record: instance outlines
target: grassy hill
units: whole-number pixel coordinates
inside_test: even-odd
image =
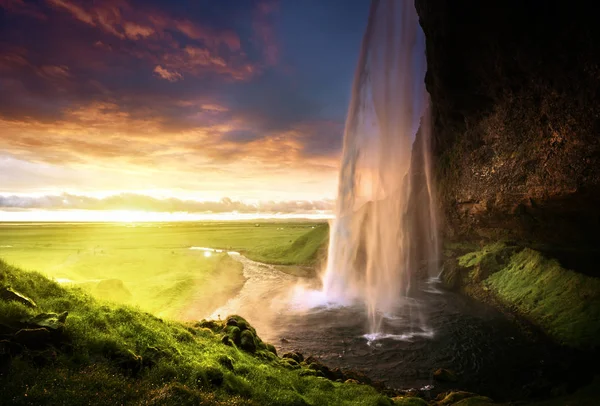
[[[0,261],[0,286],[23,294],[35,301],[35,308],[21,300],[0,299],[0,385],[3,403],[19,405],[60,404],[73,405],[157,404],[248,405],[392,405],[390,398],[380,394],[371,386],[352,383],[340,383],[325,379],[315,366],[276,356],[273,347],[262,342],[251,327],[240,317],[226,321],[188,324],[165,320],[131,307],[120,306],[96,300],[78,288],[65,288],[35,272],[25,272]]]

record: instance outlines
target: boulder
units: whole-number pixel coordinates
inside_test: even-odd
[[[298,363],[300,363],[304,361],[304,356],[300,352],[294,351],[292,352],[288,352],[282,355],[282,358],[288,358],[292,359]]]
[[[14,301],[33,308],[37,306],[33,300],[26,296],[14,290],[10,287],[5,286],[5,287],[0,288],[0,299],[6,301]]]
[[[55,313],[42,313],[35,316],[24,322],[31,328],[40,328],[40,327],[55,331],[60,331],[64,328],[66,319],[68,315],[68,312],[64,312],[59,314]]]

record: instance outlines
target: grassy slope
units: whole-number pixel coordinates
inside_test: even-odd
[[[322,257],[328,241],[329,233],[329,228],[327,224],[318,224],[312,228],[292,241],[283,242],[279,244],[258,249],[251,250],[247,252],[247,256],[251,259],[262,262],[285,265],[315,265]]]
[[[557,261],[545,258],[541,253],[527,248],[523,249],[507,246],[501,243],[496,243],[458,257],[458,263],[465,271],[463,283],[469,289],[468,284],[480,284],[503,303],[538,326],[559,343],[582,348],[599,346],[600,336],[600,279],[588,276],[562,268]]]
[[[264,223],[233,222],[229,223],[188,223],[152,224],[136,227],[126,224],[42,224],[28,225],[0,224],[0,258],[21,268],[37,270],[49,277],[71,280],[97,297],[140,306],[144,310],[163,316],[181,319],[200,318],[209,314],[240,288],[244,281],[241,265],[223,255],[204,256],[204,252],[188,249],[192,246],[219,248],[244,252],[252,259],[280,264],[296,264],[305,265],[314,263],[319,247],[327,240],[328,228],[326,223]],[[116,279],[103,290],[98,285],[98,280]]]
[[[15,302],[0,301],[0,324],[9,324],[41,312],[69,312],[61,343],[44,351],[25,351],[11,356],[9,362],[4,354],[0,359],[0,385],[3,400],[13,404],[151,404],[233,404],[270,405],[380,405],[391,404],[390,400],[366,385],[336,383],[311,375],[303,376],[304,368],[295,369],[288,363],[265,351],[253,355],[221,343],[220,336],[207,329],[163,320],[135,309],[100,302],[76,288],[65,288],[37,273],[22,271],[0,261],[0,281],[33,298],[39,307],[31,309]],[[6,346],[0,352],[6,353]]]

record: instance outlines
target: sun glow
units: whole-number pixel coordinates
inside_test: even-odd
[[[266,219],[301,219],[318,220],[331,218],[331,213],[324,211],[305,213],[273,213],[257,212],[249,213],[231,212],[213,213],[209,212],[201,213],[177,212],[159,212],[136,210],[12,210],[0,211],[0,222],[117,222],[124,223],[157,222],[200,221],[236,221]]]

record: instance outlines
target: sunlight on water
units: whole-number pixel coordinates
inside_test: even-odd
[[[420,331],[410,332],[402,334],[394,334],[374,333],[370,333],[362,335],[367,341],[367,345],[371,345],[377,341],[385,340],[404,341],[412,341],[415,337],[433,338],[435,334],[432,328],[424,331]]]

